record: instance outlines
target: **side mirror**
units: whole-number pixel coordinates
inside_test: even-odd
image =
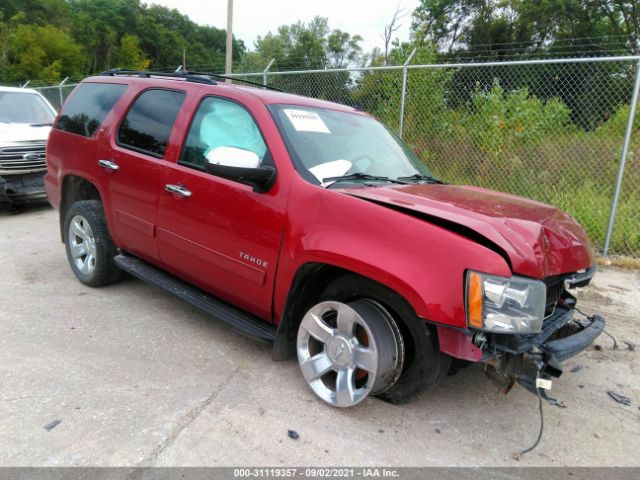
[[[217,147],[206,154],[206,171],[215,175],[252,186],[254,191],[259,193],[263,193],[269,190],[274,184],[276,177],[276,172],[275,168],[268,166],[260,166],[260,157],[254,152],[239,148],[222,146]]]
[[[230,167],[247,168],[259,168],[260,160],[256,153],[249,150],[234,147],[220,146],[209,151],[206,155],[207,162],[210,164]]]

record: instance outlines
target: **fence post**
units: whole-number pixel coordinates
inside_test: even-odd
[[[60,107],[61,109],[62,107],[64,102],[62,90],[62,86],[68,81],[69,77],[67,77],[61,81],[58,86],[59,91]]]
[[[263,85],[267,86],[267,73],[273,64],[275,60],[275,58],[272,58],[271,60],[263,71]]]
[[[399,124],[399,137],[402,138],[403,132],[403,124],[405,104],[406,91],[407,73],[407,67],[416,52],[415,47],[403,65],[402,91],[401,94],[400,115]]]
[[[634,85],[626,128],[625,136],[620,160],[618,168],[613,200],[609,217],[604,246],[603,251],[603,255],[607,257],[610,244],[621,187],[626,162],[628,154],[629,146],[632,133],[636,106],[638,99],[640,87],[640,60],[638,60],[637,65]]]

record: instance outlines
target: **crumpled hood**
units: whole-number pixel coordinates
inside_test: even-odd
[[[13,143],[38,141],[45,142],[47,141],[51,128],[50,126],[43,126],[33,127],[28,124],[10,123],[0,123],[0,146]]]
[[[422,216],[455,231],[457,225],[471,230],[499,248],[508,257],[514,273],[540,279],[550,276],[569,273],[588,268],[594,263],[588,240],[582,227],[569,215],[557,208],[521,197],[476,187],[430,184],[416,184],[404,186],[397,185],[343,190],[344,193],[398,209],[407,213],[416,212],[418,216]]]

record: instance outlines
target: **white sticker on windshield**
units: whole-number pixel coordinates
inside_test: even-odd
[[[284,112],[296,130],[296,131],[326,133],[330,135],[330,131],[324,122],[317,113],[304,110],[292,109],[283,109]]]

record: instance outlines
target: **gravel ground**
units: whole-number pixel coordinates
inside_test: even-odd
[[[434,466],[640,466],[640,331],[637,314],[640,307],[640,275],[633,271],[601,269],[592,286],[579,292],[579,307],[586,312],[603,314],[620,348],[613,350],[611,339],[601,336],[595,347],[567,362],[564,376],[554,382],[551,395],[566,405],[565,409],[544,405],[545,429],[541,446],[516,462],[513,453],[532,444],[537,434],[539,422],[536,397],[517,386],[505,397],[476,364],[444,380],[438,387],[410,405],[394,406],[372,398],[349,410],[334,409],[317,400],[302,380],[295,362],[272,363],[269,347],[245,338],[168,294],[132,278],[110,287],[96,290],[82,286],[71,273],[58,235],[57,212],[44,205],[15,215],[0,211],[0,258],[3,273],[0,294],[0,466],[262,466],[351,465]],[[606,394],[609,389],[631,398],[631,407],[616,403]],[[297,441],[286,436],[289,428],[300,433]],[[62,421],[48,432],[44,427],[54,420]],[[633,352],[624,341],[636,346]]]

